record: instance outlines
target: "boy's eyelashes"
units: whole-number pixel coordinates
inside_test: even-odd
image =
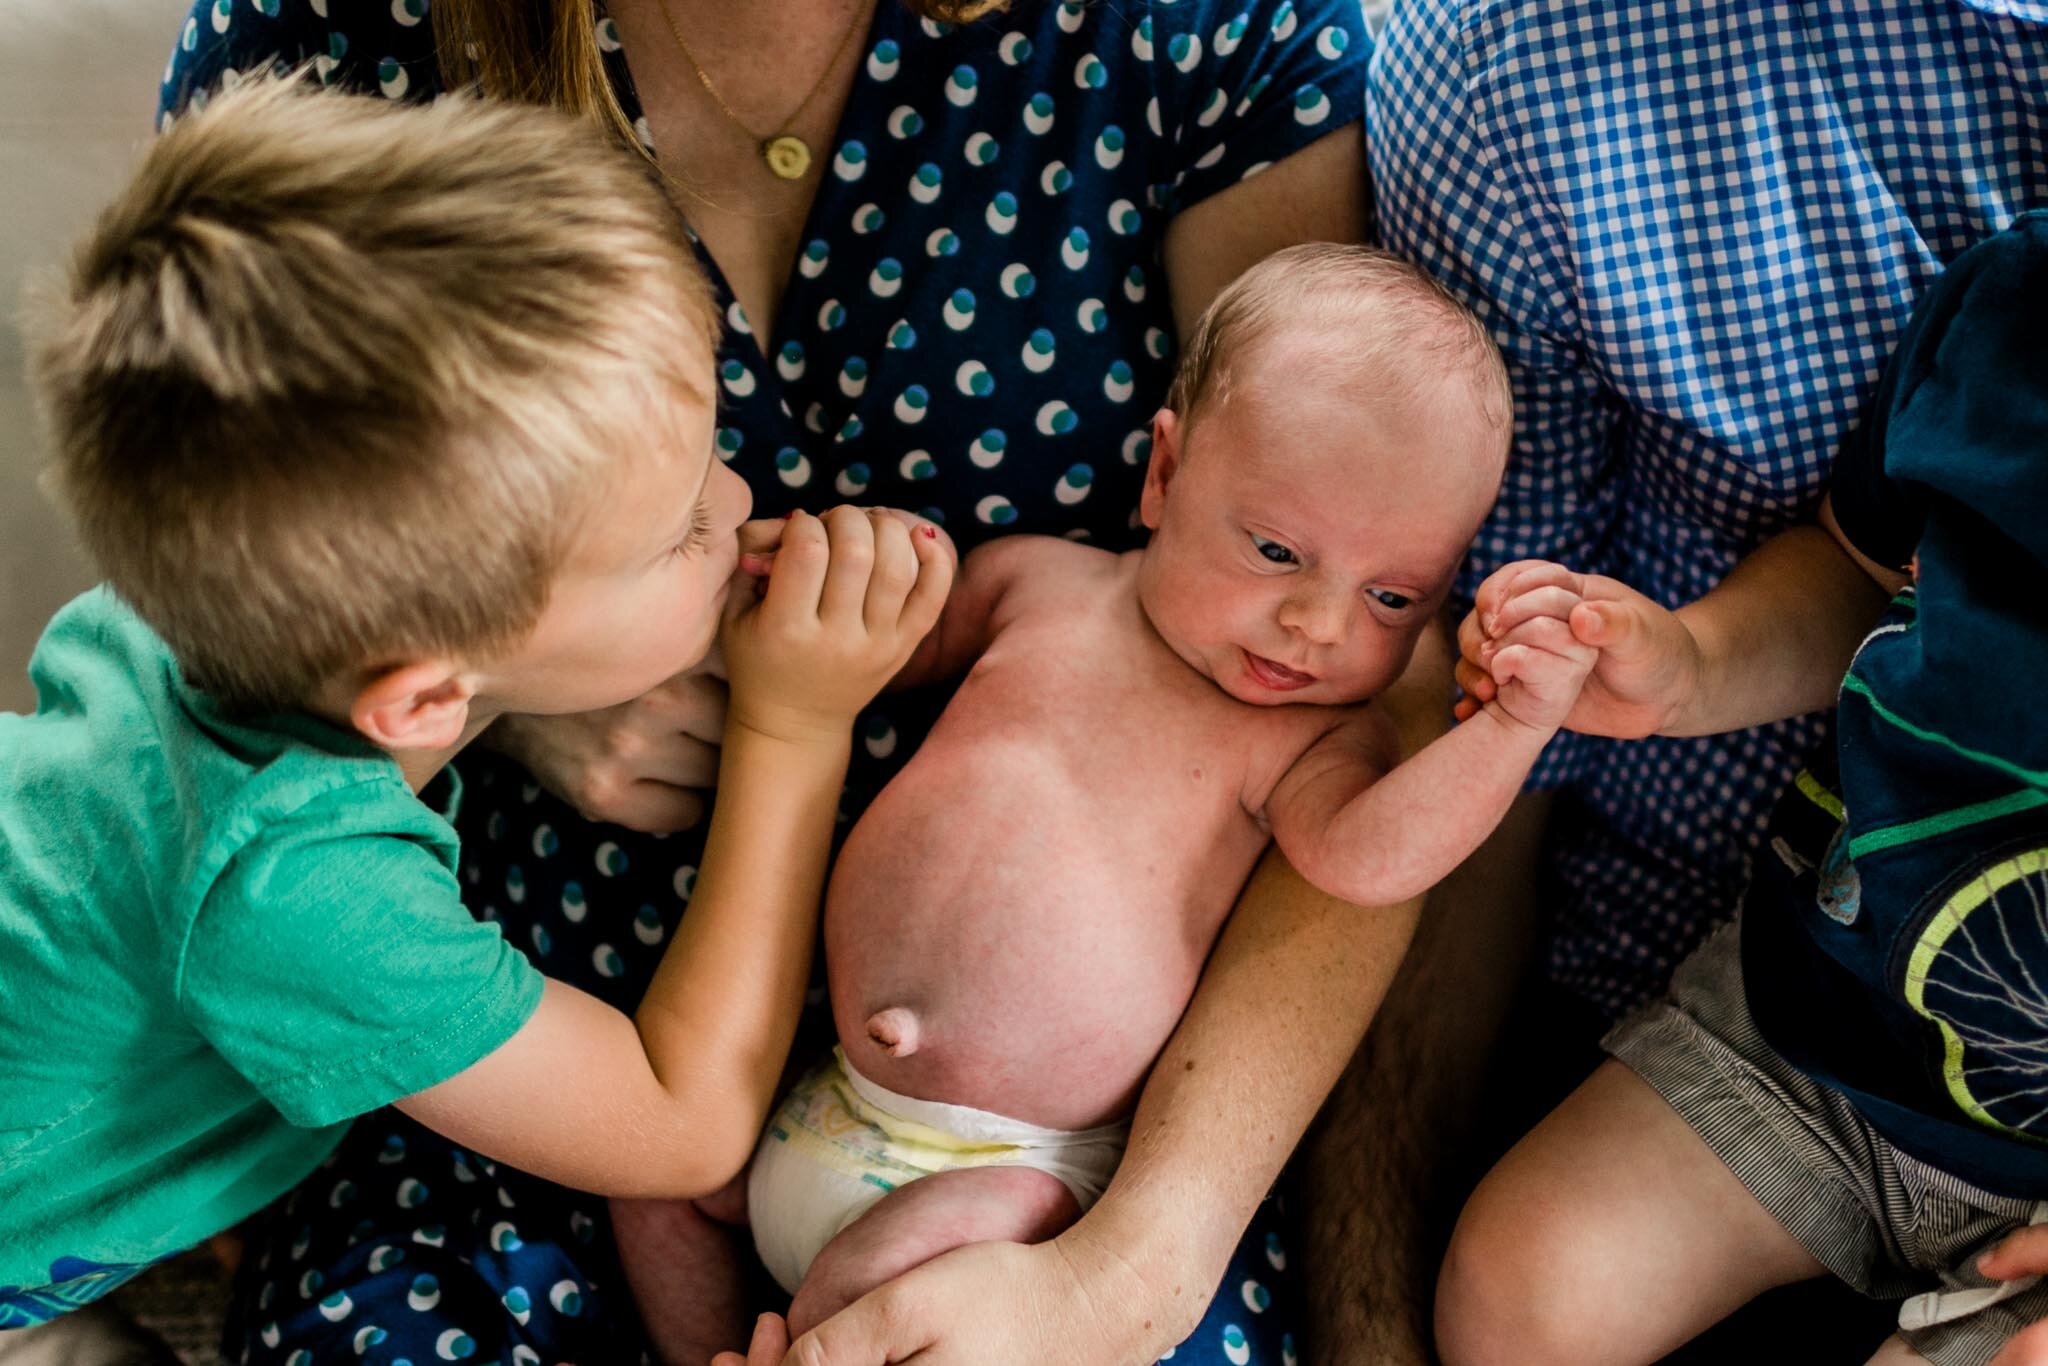
[[[679,557],[695,553],[707,546],[713,527],[713,519],[706,501],[700,500],[693,511],[690,525],[684,537],[672,549]]]
[[[1282,566],[1298,564],[1300,559],[1291,549],[1278,542],[1254,533],[1247,532],[1253,547],[1264,560]],[[1390,611],[1404,611],[1414,605],[1414,599],[1409,595],[1392,590],[1370,587],[1365,594]]]

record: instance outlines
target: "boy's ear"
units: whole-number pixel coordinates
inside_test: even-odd
[[[1152,447],[1141,497],[1140,514],[1143,525],[1149,530],[1157,530],[1161,522],[1168,486],[1177,471],[1181,459],[1184,428],[1180,418],[1172,409],[1163,407],[1154,414],[1152,426]]]
[[[443,750],[460,743],[468,722],[468,709],[476,689],[451,661],[432,659],[395,666],[371,676],[358,690],[348,710],[351,723],[367,739],[385,750]]]

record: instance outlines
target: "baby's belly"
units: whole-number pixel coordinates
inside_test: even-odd
[[[834,868],[824,925],[837,1032],[855,1068],[886,1088],[911,1096],[968,1105],[1054,1128],[1082,1128],[1124,1116],[1191,994],[1207,952],[1263,839],[1243,816],[1182,809],[1175,820],[1152,819],[1064,772],[1044,769],[1045,755],[952,752],[937,735],[864,815]]]

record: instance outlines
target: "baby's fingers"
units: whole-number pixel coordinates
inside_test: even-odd
[[[1483,627],[1491,631],[1491,618],[1506,602],[1518,593],[1542,583],[1563,583],[1570,587],[1569,580],[1576,577],[1573,572],[1551,561],[1531,559],[1512,562],[1495,571],[1482,584],[1475,597],[1475,610]]]
[[[1573,609],[1583,601],[1579,593],[1559,584],[1541,584],[1518,591],[1503,601],[1493,614],[1488,627],[1488,634],[1495,639],[1503,638],[1527,621],[1538,618],[1569,619]]]

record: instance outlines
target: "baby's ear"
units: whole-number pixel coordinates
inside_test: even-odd
[[[1152,447],[1141,497],[1140,512],[1141,520],[1148,530],[1157,530],[1161,522],[1168,486],[1177,472],[1182,454],[1184,427],[1178,414],[1169,408],[1162,407],[1154,415],[1152,426]]]
[[[372,675],[357,691],[348,711],[351,723],[367,739],[387,751],[448,749],[460,742],[468,721],[468,708],[475,689],[453,662],[441,659],[428,659],[390,667]]]

